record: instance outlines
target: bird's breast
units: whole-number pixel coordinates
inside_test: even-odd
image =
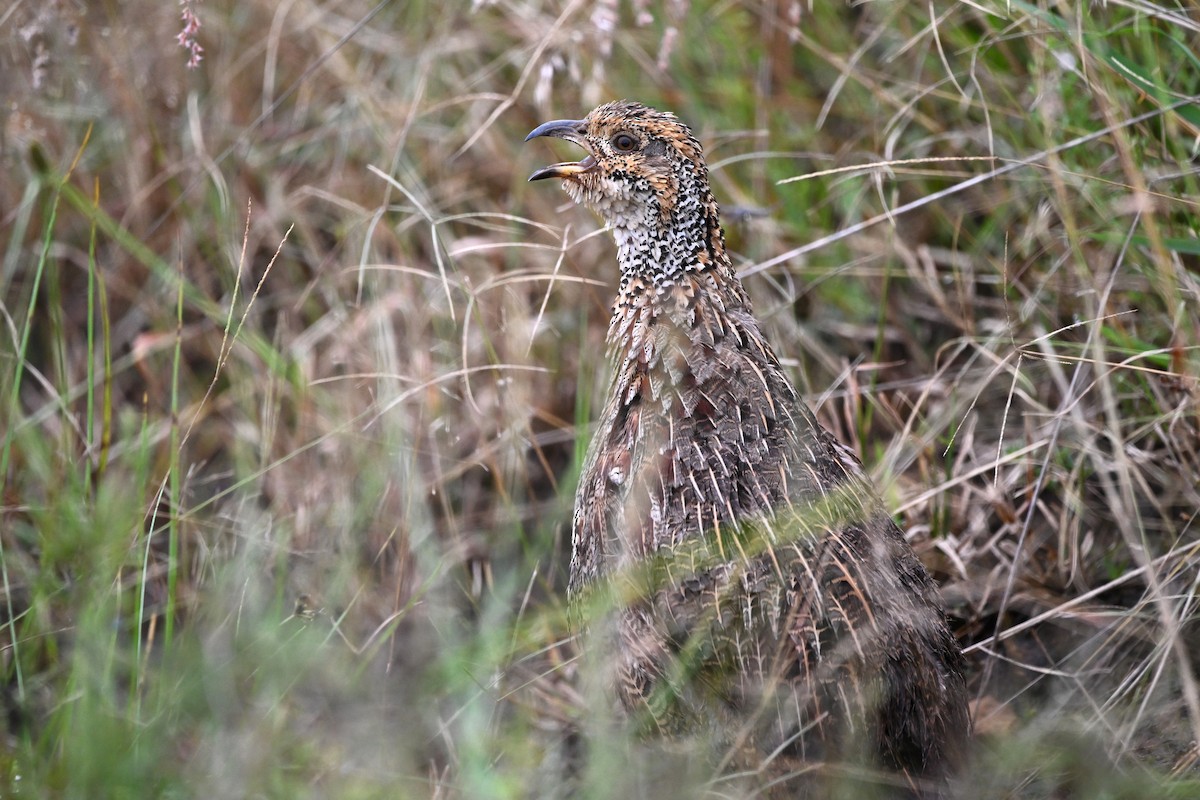
[[[730,313],[723,303],[694,282],[685,282],[660,296],[628,291],[618,302],[610,332],[610,353],[614,370],[608,401],[589,449],[577,499],[574,536],[576,561],[592,559],[590,574],[600,575],[696,536],[726,521],[750,515],[765,516],[788,495],[783,463],[795,441],[790,409],[796,397],[750,314]]]

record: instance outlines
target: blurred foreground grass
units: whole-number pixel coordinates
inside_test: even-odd
[[[189,72],[175,3],[121,3],[17,3],[0,15],[0,248],[0,577],[2,581],[0,794],[45,797],[554,797],[563,722],[597,713],[580,694],[562,599],[573,478],[603,377],[602,341],[615,274],[611,245],[588,214],[524,177],[559,156],[522,136],[543,119],[581,116],[599,101],[627,96],[677,112],[705,142],[728,233],[770,334],[826,422],[861,453],[941,585],[971,663],[980,755],[962,797],[1200,797],[1197,592],[1200,543],[1200,187],[1195,166],[1200,134],[1200,16],[1172,3],[669,3],[193,2],[204,59]],[[601,741],[582,797],[694,796],[706,776],[646,744]]]

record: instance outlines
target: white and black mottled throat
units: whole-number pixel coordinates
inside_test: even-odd
[[[611,221],[621,273],[621,291],[652,290],[661,292],[679,283],[686,274],[704,271],[728,264],[717,206],[704,176],[688,165],[675,169],[676,184],[670,187],[668,196],[654,192],[644,178],[631,179],[634,193],[648,195],[653,199],[645,205],[643,214]]]

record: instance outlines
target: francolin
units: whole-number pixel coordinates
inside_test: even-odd
[[[677,117],[627,100],[601,105],[582,120],[557,120],[540,125],[527,136],[564,138],[587,151],[583,160],[540,168],[529,179],[559,178],[569,197],[597,211],[614,235],[621,280],[606,339],[614,375],[587,455],[575,500],[569,590],[575,601],[604,586],[617,605],[603,613],[613,654],[612,687],[630,717],[669,737],[707,736],[728,755],[724,766],[757,773],[775,797],[815,792],[813,774],[791,781],[789,776],[847,762],[883,771],[906,795],[924,795],[957,763],[970,732],[961,653],[946,624],[936,587],[872,488],[857,457],[821,426],[793,387],[754,315],[746,292],[731,264],[700,143]]]

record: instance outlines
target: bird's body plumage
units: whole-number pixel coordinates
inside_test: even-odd
[[[625,101],[600,106],[584,120],[547,123],[531,133],[570,139],[589,151],[584,161],[543,168],[531,178],[561,177],[569,195],[600,213],[617,239],[620,284],[607,339],[614,375],[581,475],[574,512],[570,590],[575,597],[598,585],[623,584],[610,632],[616,650],[614,688],[627,710],[670,734],[719,729],[717,738],[773,757],[778,764],[868,753],[872,761],[916,778],[943,773],[966,738],[968,727],[960,651],[948,631],[933,582],[875,495],[857,459],[816,421],[791,384],[752,312],[750,301],[730,262],[699,142],[674,116]]]

